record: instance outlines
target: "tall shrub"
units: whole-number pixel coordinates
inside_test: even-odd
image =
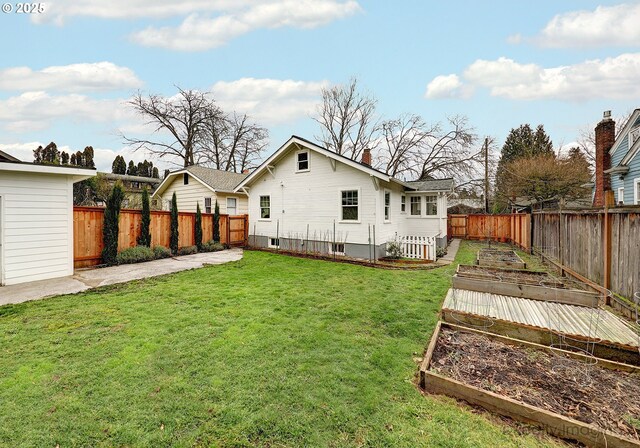
[[[151,246],[150,221],[151,221],[150,210],[150,201],[148,189],[145,187],[142,192],[141,229],[141,233],[138,239],[138,245],[149,247]]]
[[[106,202],[106,208],[104,213],[103,236],[103,246],[102,257],[104,262],[109,265],[113,265],[117,263],[119,224],[119,217],[122,201],[124,200],[125,192],[121,182],[117,181],[114,185],[110,194]]]
[[[179,238],[178,221],[178,210],[176,193],[174,191],[172,198],[171,207],[170,236],[170,247],[172,254],[176,255],[178,251]]]
[[[201,212],[198,201],[197,206],[195,220],[194,236],[195,240],[195,244],[198,250],[201,251],[203,246],[202,243],[203,236],[202,225],[202,216]]]
[[[214,218],[213,227],[213,238],[214,242],[220,242],[220,225],[219,227],[220,219],[220,214],[219,205],[217,199],[216,199],[214,211],[214,215],[213,220]]]

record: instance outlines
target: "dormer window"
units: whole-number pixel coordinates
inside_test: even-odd
[[[309,169],[309,154],[306,150],[302,152],[298,152],[296,155],[297,167],[297,171],[300,172],[308,171]]]
[[[629,133],[629,137],[628,138],[629,140],[628,145],[630,149],[638,139],[640,139],[640,126],[633,128]]]

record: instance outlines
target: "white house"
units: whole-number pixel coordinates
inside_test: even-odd
[[[5,153],[0,152],[0,286],[73,275],[73,183],[95,176],[95,170],[85,168],[39,165],[21,162]]]
[[[173,193],[175,192],[179,211],[190,212],[195,212],[198,202],[203,213],[213,213],[217,199],[221,214],[239,215],[248,213],[247,195],[242,191],[236,192],[233,187],[246,178],[247,174],[228,172],[194,165],[169,173],[151,196],[162,200],[162,210],[170,210],[170,205]]]
[[[452,179],[406,182],[392,177],[370,166],[370,152],[366,150],[361,163],[332,152],[300,137],[293,136],[235,188],[236,192],[248,193],[249,225],[249,242],[258,246],[288,248],[300,250],[305,245],[313,252],[335,253],[357,258],[380,257],[386,255],[386,243],[397,238],[415,237],[430,238],[441,246],[446,245],[447,219],[447,193],[453,189]]]

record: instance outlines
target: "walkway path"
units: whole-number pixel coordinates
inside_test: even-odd
[[[448,265],[453,263],[459,248],[461,241],[460,239],[452,239],[447,248],[447,254],[436,261],[436,264],[444,265]]]
[[[148,262],[101,268],[78,270],[74,273],[74,276],[1,287],[0,292],[0,305],[19,303],[39,299],[56,295],[77,293],[92,288],[172,273],[240,260],[243,255],[242,249],[235,248],[218,252],[203,253],[159,260]]]

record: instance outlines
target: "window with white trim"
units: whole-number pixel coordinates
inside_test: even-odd
[[[359,218],[359,213],[358,207],[359,205],[358,190],[346,190],[341,192],[341,217],[343,221],[357,221]]]
[[[268,246],[271,248],[279,248],[280,244],[279,238],[274,238],[270,237]]]
[[[401,195],[401,212],[404,213],[406,212],[406,197],[405,195]]]
[[[309,155],[308,151],[301,151],[303,152],[298,152],[296,156],[297,166],[297,170],[298,172],[307,171],[309,170]]]
[[[205,209],[205,213],[211,214],[210,213],[212,212],[212,198],[210,197],[205,197],[204,199]]]
[[[271,218],[270,211],[270,198],[269,194],[264,196],[260,196],[260,219],[269,219]]]
[[[227,199],[227,214],[230,215],[236,215],[237,213],[237,198],[230,197],[228,198]]]
[[[629,133],[628,140],[628,147],[631,148],[636,141],[640,138],[640,126],[633,128]]]
[[[624,204],[624,187],[619,187],[617,190],[617,198],[616,203],[620,205]]]
[[[390,218],[390,212],[391,192],[387,190],[385,191],[384,192],[384,220],[389,222]]]
[[[437,215],[437,196],[427,196],[425,197],[426,205],[426,215],[431,216]]]
[[[413,216],[420,216],[421,214],[421,197],[419,196],[411,196],[410,199],[410,214]]]
[[[341,255],[345,255],[345,244],[343,243],[330,243],[329,252],[330,254]]]
[[[634,181],[634,204],[636,205],[640,205],[640,178],[635,178]]]

